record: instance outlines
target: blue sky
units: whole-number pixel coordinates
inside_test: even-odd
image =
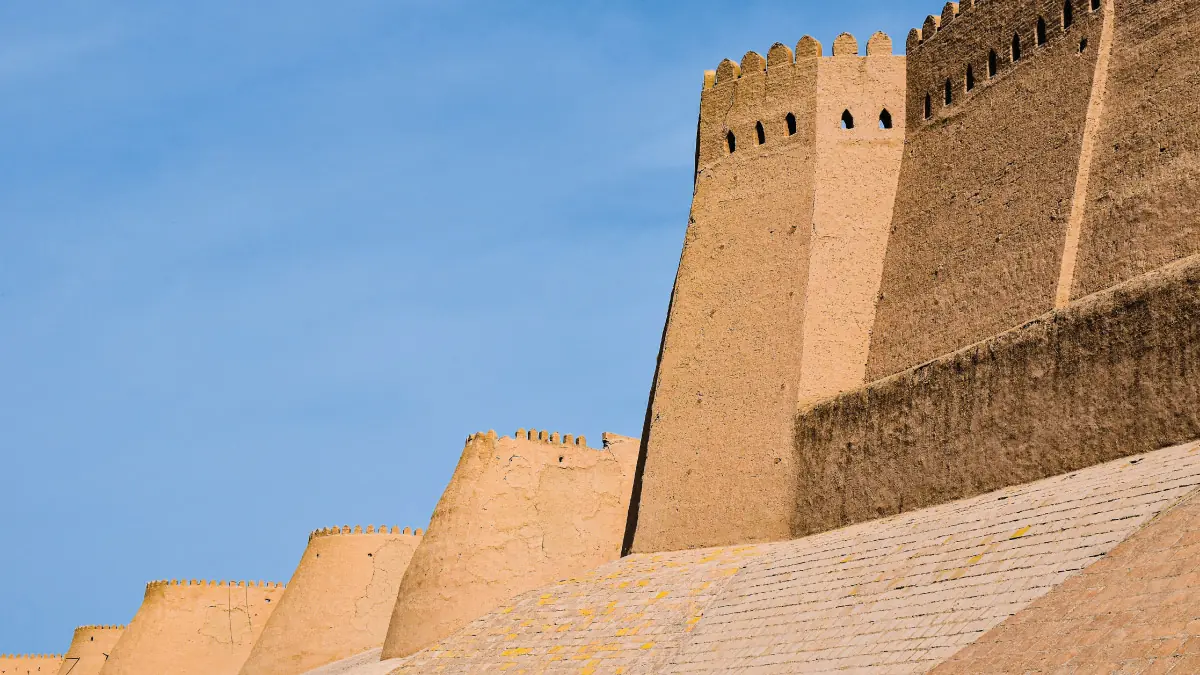
[[[601,430],[638,435],[689,204],[695,120],[703,69],[811,33],[828,47],[838,32],[889,31],[898,47],[934,4],[865,0],[848,9],[837,3],[409,0],[156,2],[53,0],[0,5],[0,523],[0,652],[64,652],[75,625],[126,623],[137,609],[145,581],[162,578],[287,580],[312,528],[384,522],[423,528],[470,432],[535,426],[599,439]]]

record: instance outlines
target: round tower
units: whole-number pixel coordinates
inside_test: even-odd
[[[126,626],[108,625],[90,625],[80,627],[75,630],[71,644],[58,671],[58,675],[98,675],[103,667]]]
[[[129,626],[124,630],[100,673],[107,675],[236,675],[284,592],[283,584],[262,582],[172,581],[151,582],[147,585],[144,600]]]
[[[241,675],[295,675],[382,646],[400,583],[423,534],[421,530],[369,526],[365,528],[344,526],[318,530],[310,535],[307,548],[276,610],[271,616],[241,670]]]

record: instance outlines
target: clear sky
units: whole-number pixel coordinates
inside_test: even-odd
[[[575,0],[571,2],[404,0],[159,2],[53,0],[0,4],[0,524],[0,652],[63,652],[76,625],[129,622],[149,580],[164,578],[287,580],[312,529],[337,524],[425,525],[470,432],[531,426],[588,436],[596,446],[601,430],[638,435],[689,206],[696,116],[703,69],[811,33],[829,48],[836,33],[887,30],[901,51],[907,30],[941,7],[909,0],[865,0],[856,3]]]

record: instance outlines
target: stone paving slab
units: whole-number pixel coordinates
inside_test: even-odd
[[[632,556],[519,597],[438,644],[401,661],[394,674],[483,672],[612,674],[671,673],[925,673],[1110,552],[1167,507],[1200,488],[1200,444],[1190,444],[1125,459],[1025,485],[788,542]]]

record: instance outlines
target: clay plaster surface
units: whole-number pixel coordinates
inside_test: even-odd
[[[144,600],[135,617],[123,633],[101,671],[105,675],[236,675],[284,592],[280,583],[186,582],[153,582],[147,586]]]
[[[124,630],[125,626],[85,626],[76,629],[69,648],[58,671],[58,675],[98,675],[103,667]]]
[[[1115,34],[1102,124],[1096,146],[1073,296],[1080,297],[1144,273],[1166,263],[1200,252],[1200,141],[1200,27],[1200,5],[1174,0],[1147,3],[1141,0],[1115,0]]]
[[[1200,436],[1200,312],[1200,256],[1194,256],[1082,300],[1011,331],[819,405],[799,415],[796,424],[797,501],[791,523],[795,537],[914,509],[1061,473]]]
[[[1200,445],[1192,443],[1100,465],[1062,476],[788,542],[630,556],[583,574],[522,594],[439,643],[400,662],[395,674],[505,672],[548,673],[805,673],[809,672],[912,673],[927,671],[1102,558],[1158,514],[1200,487]]]
[[[1102,26],[1101,17],[1078,0],[1071,28],[1062,28],[1063,0],[1038,0],[1031,2],[980,2],[958,14],[933,34],[930,21],[923,42],[908,53],[907,137],[866,378],[874,381],[1011,328],[1054,307]],[[1039,16],[1046,18],[1046,44],[1038,47],[1035,30]],[[1012,62],[1013,35],[1021,36],[1021,58]],[[997,74],[988,77],[989,51],[997,52]],[[966,65],[971,64],[975,86],[966,91]],[[931,117],[925,120],[925,96],[931,97]],[[951,104],[944,103],[947,81],[951,90]],[[1083,38],[1092,47],[1080,53]]]
[[[1148,524],[1098,562],[992,630],[934,672],[939,675],[958,673],[1161,673],[1189,674],[1200,672],[1200,508],[1200,497],[1195,493]]]
[[[368,527],[366,532],[360,527],[352,529],[348,527],[314,532],[301,560],[284,594],[240,671],[241,675],[295,675],[383,645],[402,577],[421,538],[420,531]]]
[[[808,37],[800,41],[793,63],[789,48],[776,44],[765,59],[750,52],[740,66],[724,61],[701,99],[699,162],[694,199],[656,373],[647,423],[644,461],[628,543],[632,551],[647,552],[787,538],[786,523],[766,514],[783,512],[792,501],[791,430],[798,401],[826,396],[861,383],[903,138],[903,57],[890,56],[882,38],[874,42],[874,56],[860,57],[853,37],[841,36],[832,57],[820,57],[820,44]],[[842,113],[850,109],[858,122],[853,129],[841,129]],[[878,129],[884,107],[893,115],[893,129]],[[726,145],[731,131],[738,140],[734,153]],[[757,143],[756,124],[764,125],[764,143]],[[789,134],[787,114],[795,116],[795,134]]]
[[[414,554],[399,591],[383,651],[384,657],[405,656],[446,636],[515,595],[548,582],[585,571],[619,557],[637,456],[638,440],[607,434],[602,451],[554,434],[525,432],[524,438],[498,438],[491,432],[469,438],[457,468],[436,508],[428,531]]]
[[[307,675],[387,675],[400,664],[400,660],[396,659],[381,661],[381,649],[374,649],[304,673]]]

